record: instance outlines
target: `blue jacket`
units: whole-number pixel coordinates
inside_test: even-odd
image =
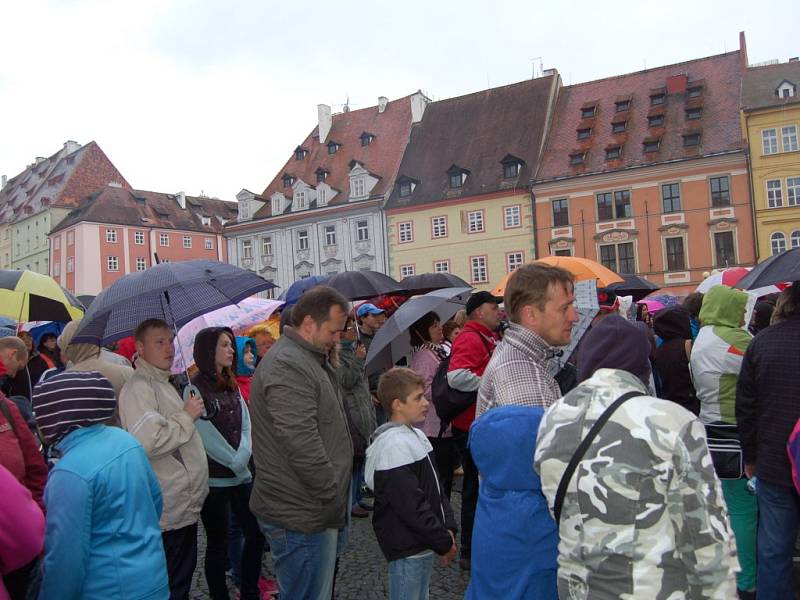
[[[162,508],[161,490],[143,448],[130,434],[119,428],[95,425],[70,432],[56,447],[64,454],[51,472],[45,491],[45,502],[47,510],[44,573],[39,600],[87,600],[115,598],[131,600],[161,600],[170,596],[159,520]]]
[[[490,410],[475,421],[470,430],[469,445],[473,459],[482,477],[473,530],[471,579],[466,596],[466,600],[481,600],[491,598],[545,600],[557,600],[557,581],[558,533],[541,490],[540,478],[532,468],[539,424],[544,412],[542,408],[515,406],[501,406]]]

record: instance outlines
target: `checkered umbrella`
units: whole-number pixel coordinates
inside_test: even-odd
[[[144,271],[124,276],[99,294],[92,303],[72,341],[104,345],[131,335],[142,321],[151,318],[161,318],[174,328],[178,328],[199,316],[228,305],[234,304],[256,293],[276,286],[254,273],[229,264],[207,260],[195,260],[183,262],[162,263]]]

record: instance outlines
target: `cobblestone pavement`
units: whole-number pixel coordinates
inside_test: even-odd
[[[371,525],[371,518],[353,519],[348,548],[341,558],[336,583],[335,596],[336,600],[388,600],[387,563],[380,550]],[[459,600],[463,599],[469,580],[468,574],[460,570],[457,561],[446,567],[440,566],[437,560],[431,582],[430,600]],[[205,547],[205,540],[201,525],[198,543],[198,567],[195,574],[191,597],[195,600],[207,600],[209,596],[202,566]],[[454,482],[453,507],[458,521],[460,510],[460,478]],[[268,576],[274,573],[271,558],[267,552],[264,562],[264,571]],[[231,598],[235,597],[232,590]]]

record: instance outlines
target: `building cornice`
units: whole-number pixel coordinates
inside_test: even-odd
[[[530,190],[526,187],[516,187],[482,194],[478,194],[449,199],[445,198],[440,200],[421,204],[410,204],[402,207],[394,206],[386,209],[387,214],[392,215],[413,212],[419,212],[435,208],[444,208],[457,205],[474,203],[498,198],[519,196],[528,194]]]
[[[300,224],[307,219],[318,221],[330,214],[339,214],[351,211],[360,212],[368,208],[379,208],[383,199],[372,199],[370,200],[323,207],[277,217],[266,217],[241,223],[237,223],[225,226],[223,235],[232,236],[253,231],[272,229],[287,223],[295,223]]]

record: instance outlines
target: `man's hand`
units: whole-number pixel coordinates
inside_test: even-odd
[[[365,345],[361,344],[359,344],[355,352],[356,357],[360,360],[365,360],[365,359],[367,355],[367,350]]]
[[[452,541],[452,545],[449,551],[444,555],[440,557],[440,563],[442,566],[446,566],[456,558],[457,552],[457,545],[452,531],[448,531],[450,535]]]
[[[755,476],[756,476],[756,468],[755,464],[749,463],[751,464],[745,464],[744,469],[746,475],[749,480]]]
[[[197,420],[205,411],[204,403],[202,397],[192,393],[184,404],[183,410],[191,416],[193,420]]]

